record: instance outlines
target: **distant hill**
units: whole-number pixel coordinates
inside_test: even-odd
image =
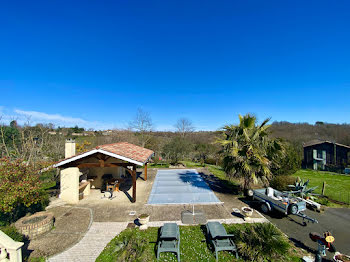
[[[301,145],[312,140],[325,140],[332,141],[347,145],[350,145],[350,124],[333,124],[318,122],[314,125],[306,123],[300,123],[278,122],[273,122],[271,128],[273,136],[283,138],[297,145]]]

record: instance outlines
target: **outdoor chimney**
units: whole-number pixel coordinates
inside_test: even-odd
[[[75,140],[71,139],[66,139],[65,146],[65,158],[68,158],[74,156],[76,151],[76,145]]]

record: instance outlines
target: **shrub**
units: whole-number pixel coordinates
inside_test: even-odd
[[[291,189],[287,186],[290,185],[294,185],[296,178],[291,176],[275,176],[270,182],[270,186],[275,189],[282,191],[288,190]]]
[[[283,142],[283,146],[285,151],[285,154],[275,159],[275,162],[271,169],[272,173],[275,175],[291,175],[301,168],[302,159],[302,155],[301,148],[302,147],[294,145],[287,142]]]
[[[283,261],[283,258],[288,255],[289,251],[290,245],[286,238],[283,235],[273,224],[269,223],[258,223],[256,224],[250,224],[235,233],[237,238],[237,244],[239,252],[246,260],[251,261]]]
[[[207,164],[214,165],[216,165],[218,161],[216,159],[212,158],[206,158],[204,162]]]
[[[19,159],[17,160],[11,160],[4,158],[0,160],[0,224],[8,224],[29,213],[35,212],[43,209],[48,203],[48,197],[42,186],[40,179],[39,171],[40,169],[28,164],[24,161]]]
[[[16,227],[12,226],[2,226],[4,227],[0,227],[0,230],[4,232],[7,235],[13,239],[14,241],[21,242],[24,240],[24,236],[20,233],[17,231]]]
[[[143,236],[138,229],[126,229],[106,246],[105,250],[108,249],[108,252],[104,252],[98,257],[96,261],[113,261],[117,262],[132,261],[149,261],[143,258],[143,254],[148,244],[148,239]]]
[[[328,199],[323,197],[324,198],[320,197],[318,199],[317,197],[315,201],[322,205],[326,205],[325,206],[329,205],[329,200]]]

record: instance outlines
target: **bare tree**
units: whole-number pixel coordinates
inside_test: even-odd
[[[178,133],[180,133],[183,138],[187,133],[193,132],[195,129],[193,125],[192,121],[186,118],[181,118],[179,119],[178,119],[175,125],[175,129],[176,128]]]
[[[135,118],[129,124],[129,128],[135,131],[136,131],[139,136],[140,144],[141,144],[143,148],[146,144],[151,138],[152,137],[150,133],[152,131],[153,127],[153,123],[150,115],[149,112],[143,111],[140,107],[137,111]]]

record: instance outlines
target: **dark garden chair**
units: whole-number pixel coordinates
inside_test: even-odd
[[[171,252],[176,253],[177,257],[177,260],[180,261],[180,235],[179,226],[175,223],[166,223],[161,227],[160,232],[160,234],[158,242],[157,251],[157,261],[159,257],[161,252]]]
[[[206,225],[207,236],[209,243],[211,243],[215,249],[216,261],[218,261],[218,252],[221,251],[225,251],[223,250],[235,252],[236,258],[238,258],[238,255],[236,246],[232,239],[235,235],[229,234],[228,235],[223,225],[218,222],[208,222]]]

